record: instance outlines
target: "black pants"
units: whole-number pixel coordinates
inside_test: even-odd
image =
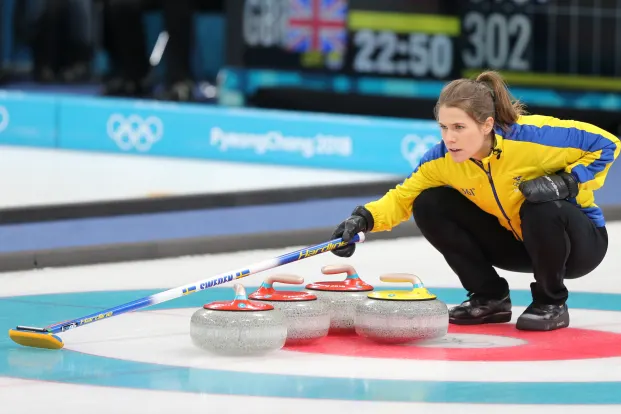
[[[558,201],[538,204],[524,203],[520,212],[522,223],[523,242],[516,239],[512,233],[500,225],[497,218],[483,211],[456,190],[444,186],[423,191],[414,202],[414,217],[417,225],[426,239],[443,255],[448,264],[457,275],[465,289],[470,293],[496,299],[503,297],[509,289],[506,279],[500,277],[494,267],[510,271],[534,273],[535,282],[531,283],[533,301],[543,304],[562,304],[568,299],[568,293],[563,280],[581,277],[593,271],[602,261],[607,251],[608,237],[605,227],[596,227],[591,220],[575,206],[566,201]]]

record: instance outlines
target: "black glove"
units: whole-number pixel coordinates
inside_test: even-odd
[[[358,206],[354,210],[349,218],[339,224],[333,233],[331,239],[341,238],[348,243],[357,233],[361,232],[365,233],[372,230],[374,222],[372,214],[367,209],[362,206]],[[354,243],[338,249],[332,250],[332,253],[340,257],[348,257],[352,256],[357,245]]]
[[[528,201],[534,203],[539,203],[576,197],[578,193],[578,185],[577,181],[572,174],[563,172],[553,175],[543,176],[538,178],[522,182],[518,187]]]

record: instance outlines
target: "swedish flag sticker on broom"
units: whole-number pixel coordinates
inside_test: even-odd
[[[196,290],[196,286],[191,286],[193,287],[185,288],[183,290],[183,295],[187,295],[195,292]]]

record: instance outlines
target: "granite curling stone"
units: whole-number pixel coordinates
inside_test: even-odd
[[[307,284],[305,290],[317,296],[319,300],[328,304],[330,308],[330,324],[329,335],[356,335],[354,321],[357,304],[367,299],[368,292],[374,289],[372,285],[368,284],[361,279],[355,269],[349,265],[328,265],[321,268],[323,274],[328,275],[346,273],[348,277],[343,281],[323,281]]]
[[[400,290],[378,291],[370,293],[365,301],[360,302],[356,308],[355,325],[355,330],[358,335],[378,343],[389,344],[402,344],[434,339],[445,336],[448,331],[449,318],[447,305],[426,289],[418,276],[407,274],[387,274],[380,277],[380,281],[398,283],[403,282],[412,283],[413,287],[411,291]]]
[[[215,354],[233,356],[262,354],[281,349],[285,343],[287,335],[286,320],[281,311],[266,303],[249,301],[244,288],[241,284],[234,284],[235,296],[234,301],[224,301],[207,304],[193,314],[191,318],[190,329],[191,338],[194,345]]]
[[[285,345],[305,345],[316,341],[328,335],[330,324],[330,308],[327,303],[317,300],[317,296],[305,291],[286,291],[274,290],[273,283],[301,284],[305,281],[301,276],[289,275],[275,275],[267,278],[256,292],[249,295],[249,299],[269,304],[283,313],[287,322],[287,339]]]

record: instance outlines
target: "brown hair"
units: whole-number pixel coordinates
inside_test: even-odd
[[[512,97],[501,75],[494,71],[485,71],[478,75],[476,79],[458,79],[451,82],[443,88],[434,110],[434,115],[437,119],[438,111],[441,106],[456,107],[464,111],[478,123],[483,123],[487,117],[493,117],[497,125],[507,132],[512,124],[516,122],[519,116],[525,113],[524,105]]]

